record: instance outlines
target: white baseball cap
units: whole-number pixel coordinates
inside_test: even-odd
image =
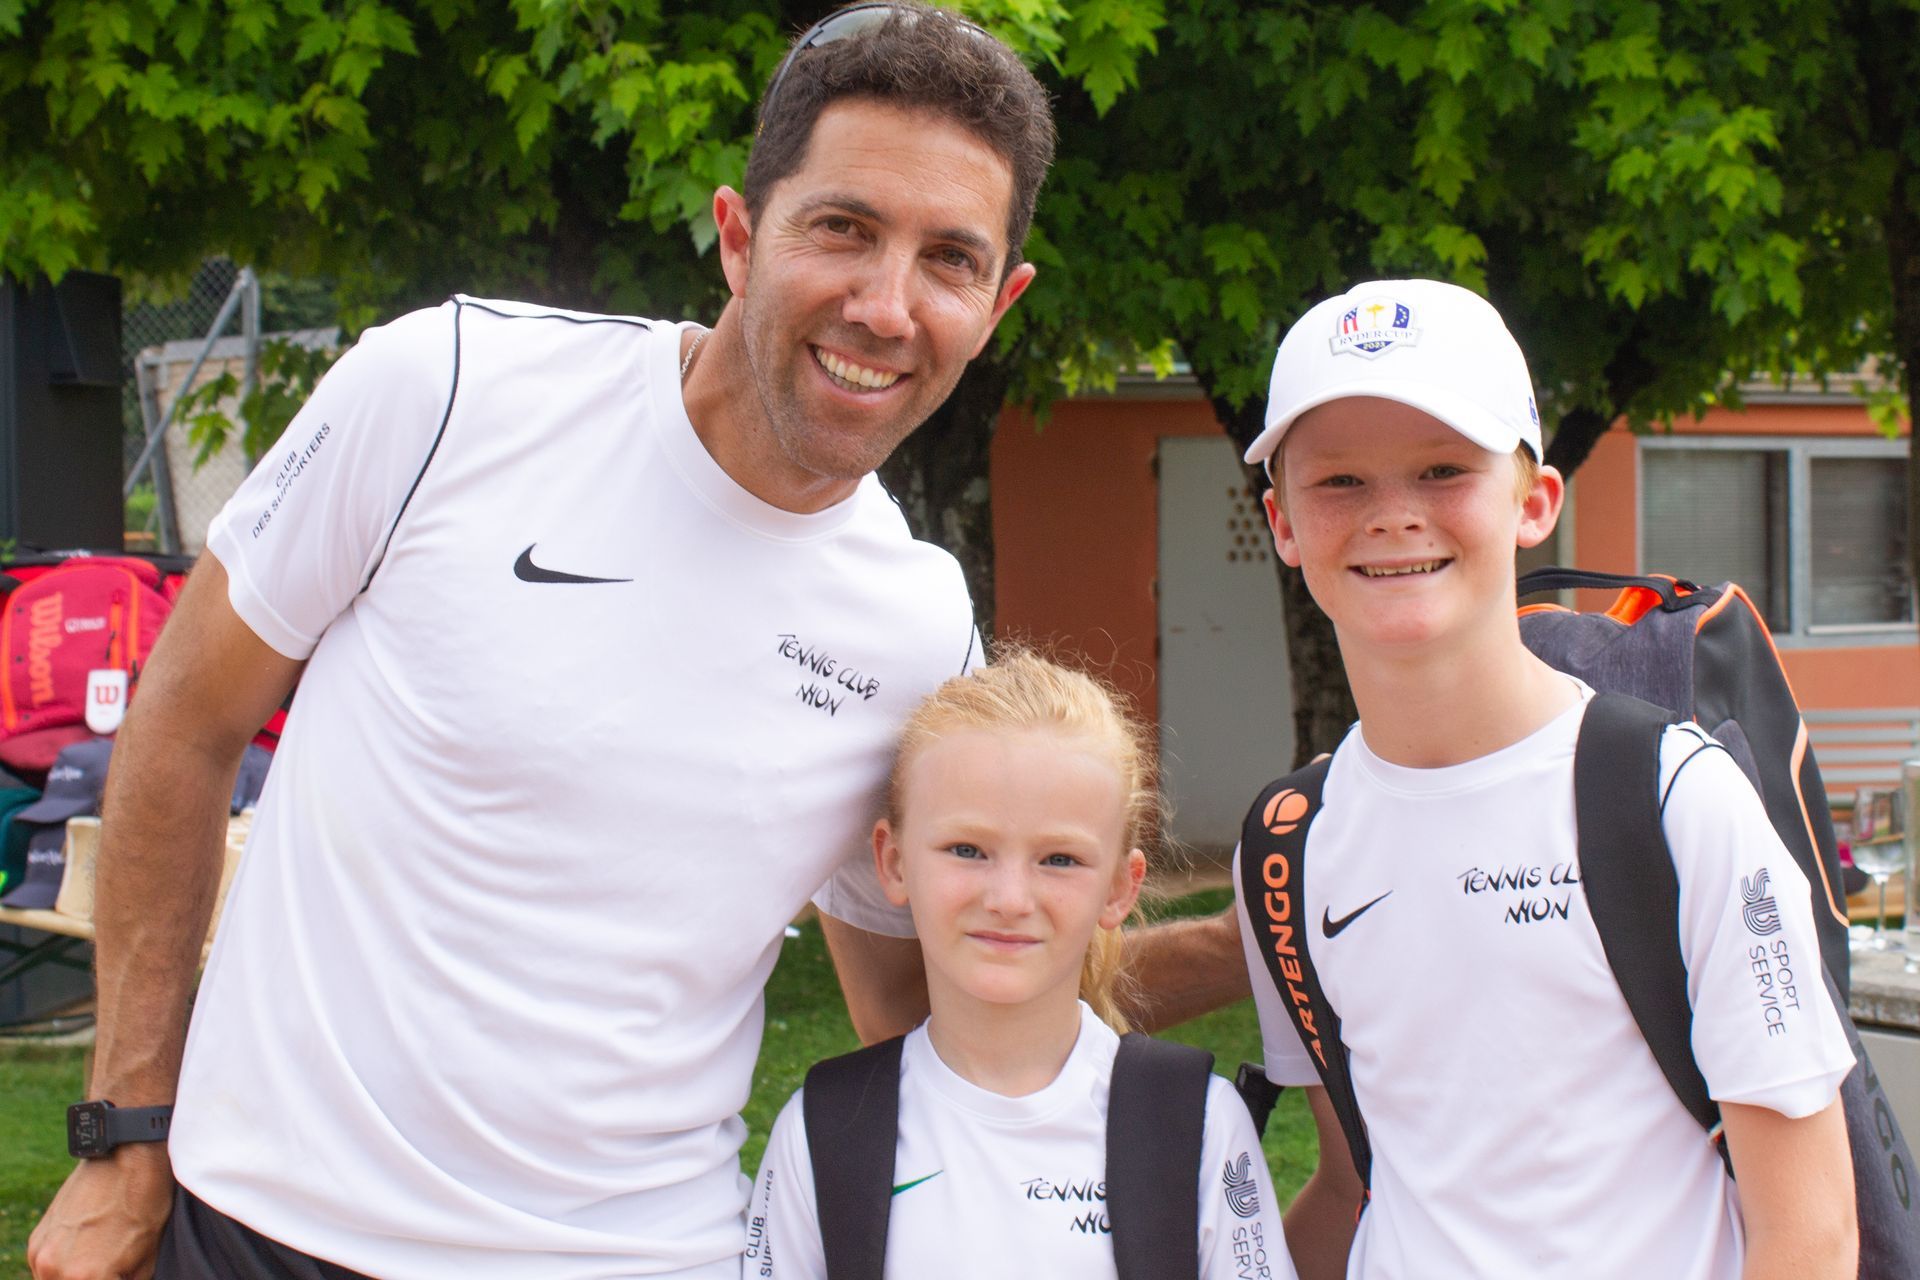
[[[1307,410],[1347,397],[1381,397],[1424,410],[1487,450],[1508,454],[1524,442],[1538,459],[1543,456],[1539,417],[1523,352],[1490,302],[1463,287],[1436,281],[1415,279],[1366,282],[1316,305],[1291,327],[1279,347],[1272,374],[1265,427],[1244,455],[1248,465],[1263,462],[1276,451],[1287,429]]]

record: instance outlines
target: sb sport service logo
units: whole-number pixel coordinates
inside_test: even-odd
[[[1764,937],[1780,932],[1782,926],[1775,897],[1768,893],[1770,874],[1766,868],[1761,868],[1755,877],[1742,877],[1740,884],[1745,926],[1756,936]]]
[[[1333,355],[1349,354],[1373,359],[1396,347],[1417,345],[1421,332],[1412,326],[1413,312],[1409,306],[1391,297],[1382,295],[1368,298],[1343,313],[1336,322],[1336,331],[1330,341],[1330,349]]]

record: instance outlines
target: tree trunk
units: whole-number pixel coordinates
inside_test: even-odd
[[[1333,751],[1358,716],[1330,620],[1313,600],[1301,572],[1275,558],[1283,609],[1293,712],[1295,744],[1294,767],[1300,767],[1318,753]],[[1238,408],[1212,393],[1213,379],[1204,371],[1196,369],[1196,376],[1237,451],[1243,453],[1263,427],[1266,407],[1265,399],[1250,400]],[[1270,486],[1263,467],[1245,467],[1253,491],[1263,493]]]
[[[981,635],[990,641],[994,634],[995,588],[989,472],[991,442],[1009,385],[1013,360],[991,351],[971,363],[947,401],[897,449],[880,470],[881,478],[900,506],[915,536],[944,548],[957,558],[965,575]]]
[[[1920,429],[1920,377],[1920,141],[1916,141],[1920,117],[1912,79],[1917,65],[1913,42],[1920,39],[1920,15],[1905,5],[1867,4],[1854,7],[1851,24],[1859,53],[1869,148],[1888,152],[1892,171],[1882,228],[1888,260],[1892,304],[1891,327],[1892,363],[1906,396],[1910,431],[1907,482],[1907,552],[1911,589],[1920,593]]]
[[[1920,170],[1902,153],[1896,159],[1884,227],[1892,285],[1893,314],[1892,333],[1901,384],[1906,394],[1910,428],[1907,480],[1907,553],[1910,583],[1920,591],[1920,430],[1911,429],[1920,422]]]
[[[1585,461],[1611,424],[1612,418],[1590,409],[1581,408],[1570,411],[1561,418],[1551,442],[1547,447],[1544,462],[1556,468],[1565,477],[1570,478]]]
[[[1901,385],[1906,393],[1909,428],[1909,462],[1907,474],[1907,548],[1910,588],[1920,594],[1920,430],[1913,429],[1920,425],[1920,171],[1904,153],[1896,159],[1889,205],[1884,222],[1892,285],[1893,307],[1893,338]]]

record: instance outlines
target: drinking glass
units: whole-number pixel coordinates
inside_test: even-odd
[[[1856,844],[1851,848],[1854,864],[1870,876],[1878,890],[1878,909],[1873,934],[1863,947],[1872,950],[1905,950],[1904,944],[1886,934],[1886,884],[1893,873],[1905,869],[1906,853],[1903,841],[1880,836],[1871,841]]]

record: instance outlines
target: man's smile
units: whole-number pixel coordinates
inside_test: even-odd
[[[809,346],[815,361],[835,382],[846,390],[858,392],[883,390],[893,386],[905,376],[900,372],[877,369],[848,360],[817,346]]]

